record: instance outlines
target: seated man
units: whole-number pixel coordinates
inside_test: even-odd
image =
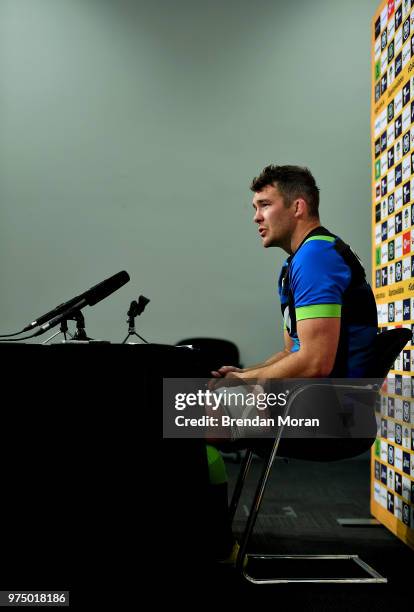
[[[377,333],[377,310],[372,290],[365,277],[365,272],[359,259],[341,239],[322,226],[319,217],[319,190],[309,169],[293,166],[275,166],[269,165],[252,182],[254,217],[264,248],[279,246],[289,254],[282,268],[279,279],[279,292],[285,328],[285,348],[260,364],[243,369],[225,365],[212,374],[216,377],[234,377],[242,379],[300,378],[319,377],[363,377],[371,356],[373,341]]]
[[[285,348],[258,365],[241,369],[231,365],[224,365],[212,376],[244,380],[253,379],[309,378],[357,378],[365,376],[372,356],[374,340],[377,333],[377,310],[374,296],[360,261],[348,245],[321,225],[319,214],[319,191],[314,178],[308,169],[295,166],[279,166],[269,165],[252,182],[254,217],[264,248],[278,246],[289,253],[280,273],[278,286],[284,325]],[[298,458],[309,455],[308,444],[315,441],[281,440],[279,454]],[[318,444],[312,448],[315,459],[324,453],[324,446],[335,446],[341,458],[341,440],[318,440]],[[364,441],[354,440],[364,449]]]

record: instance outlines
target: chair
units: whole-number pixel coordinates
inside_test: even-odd
[[[224,339],[200,337],[196,337],[192,338],[187,338],[176,343],[176,346],[184,346],[189,345],[198,350],[200,355],[206,363],[209,370],[217,369],[224,365],[233,365],[237,367],[241,367],[240,360],[239,349],[233,342]]]
[[[191,346],[197,351],[206,377],[210,377],[212,370],[216,370],[224,365],[233,365],[240,368],[244,367],[240,362],[240,354],[237,345],[231,341],[225,339],[201,337],[193,337],[178,341],[175,346]],[[242,457],[240,450],[224,440],[220,443],[214,445],[225,455],[227,460],[231,459],[234,463],[241,463]]]
[[[279,428],[275,439],[271,443],[271,449],[265,455],[264,465],[253,500],[242,539],[235,568],[249,581],[256,584],[272,584],[296,582],[327,583],[382,583],[388,581],[365,563],[356,555],[281,555],[247,554],[247,558],[264,560],[262,561],[284,559],[308,561],[320,559],[333,560],[348,560],[353,561],[369,574],[369,578],[255,578],[248,573],[249,564],[244,568],[244,560],[261,504],[272,466],[279,449],[284,428]],[[369,436],[361,441],[356,450],[355,440],[344,441],[345,445],[342,458],[356,456],[370,448],[374,442],[376,435],[376,426],[374,401],[377,397],[382,384],[397,357],[403,348],[411,338],[411,331],[403,328],[389,330],[377,335],[374,348],[374,357],[367,371],[367,378],[376,379],[377,384],[359,386],[352,384],[335,385],[346,397],[347,392],[357,393],[361,402],[365,401],[372,406],[371,418],[373,427]],[[285,416],[302,410],[306,399],[312,396],[321,385],[316,381],[314,384],[297,388],[289,395],[285,411]],[[230,505],[230,514],[233,521],[244,483],[250,467],[253,455],[253,449],[248,449],[243,461]],[[325,456],[318,458],[319,461],[329,461],[337,459],[329,449]],[[315,460],[310,456],[304,459]]]

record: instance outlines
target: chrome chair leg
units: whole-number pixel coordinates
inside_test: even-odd
[[[237,509],[240,498],[245,481],[250,468],[253,456],[253,451],[247,450],[241,466],[235,487],[230,504],[229,509],[230,522],[233,523],[235,514]]]
[[[272,449],[263,468],[250,510],[247,522],[241,541],[235,567],[248,581],[257,584],[280,584],[306,582],[311,583],[361,584],[372,583],[387,583],[387,579],[380,574],[356,555],[284,555],[256,554],[246,553],[261,505],[272,466],[276,457],[280,439],[280,434],[274,442]],[[245,555],[249,559],[254,559],[263,561],[283,559],[287,562],[297,560],[306,560],[310,562],[320,560],[348,560],[354,562],[367,573],[369,577],[328,578],[330,577],[312,578],[301,577],[297,578],[256,578],[249,574],[244,563]],[[241,492],[253,455],[252,451],[247,451],[232,499],[233,518],[240,496]]]
[[[244,533],[242,538],[238,555],[236,562],[236,570],[243,571],[243,562],[246,551],[257,517],[262,501],[263,496],[270,473],[271,468],[277,452],[281,435],[279,433],[274,442],[268,459],[264,466],[254,498],[252,503]]]
[[[304,582],[319,583],[386,583],[387,579],[382,576],[356,555],[266,555],[246,553],[260,508],[273,463],[277,454],[283,428],[279,428],[271,450],[263,468],[250,510],[246,526],[241,541],[235,566],[237,571],[249,581],[256,584],[270,584]],[[274,560],[280,559],[289,560],[306,560],[310,562],[314,560],[346,560],[353,561],[368,574],[369,578],[329,578],[325,577],[319,578],[268,578],[262,579],[251,576],[244,567],[245,556],[249,559]],[[244,482],[252,460],[252,451],[248,451],[243,462],[231,504],[231,518],[234,518]],[[286,407],[285,416],[289,413],[292,403],[303,390],[300,388],[294,391]],[[371,388],[366,390],[371,392]]]
[[[284,555],[256,554],[246,553],[248,546],[260,508],[265,490],[273,463],[277,453],[280,437],[275,441],[271,452],[264,466],[251,507],[244,533],[242,538],[238,555],[236,562],[236,570],[240,572],[249,582],[256,584],[280,584],[305,582],[310,583],[353,583],[387,583],[387,578],[383,577],[375,570],[356,555]],[[255,578],[248,573],[247,568],[243,562],[246,555],[248,559],[256,559],[264,561],[269,560],[278,560],[282,559],[287,562],[293,560],[306,560],[310,562],[313,560],[348,560],[354,562],[369,575],[366,577],[338,578],[320,577],[322,578]]]
[[[308,578],[304,577],[292,578],[256,578],[248,574],[246,570],[243,570],[243,576],[250,582],[256,584],[276,584],[299,583],[352,584],[361,584],[368,583],[370,584],[387,583],[387,578],[383,577],[375,570],[356,555],[313,555],[309,554],[305,555],[269,555],[249,554],[248,559],[271,560],[284,560],[286,563],[297,560],[301,561],[305,560],[309,562],[316,560],[345,560],[354,562],[368,574],[368,577],[336,578],[329,578],[325,577],[317,578]]]

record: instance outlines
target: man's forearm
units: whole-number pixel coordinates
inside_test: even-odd
[[[239,376],[243,378],[259,379],[286,378],[294,378],[321,377],[328,376],[330,372],[324,370],[322,363],[315,356],[312,356],[300,350],[293,353],[286,353],[285,357],[269,363],[264,363],[261,367],[251,368],[246,372],[241,373]]]
[[[260,369],[270,365],[278,362],[286,357],[292,353],[286,349],[273,355],[268,359],[258,364],[243,369],[242,372],[245,373]]]

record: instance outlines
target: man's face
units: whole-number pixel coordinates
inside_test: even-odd
[[[294,206],[292,205],[288,208],[285,206],[284,201],[277,187],[270,185],[265,187],[262,191],[255,193],[253,200],[253,206],[255,210],[254,222],[258,224],[259,233],[264,247],[279,246],[286,249],[290,247],[290,239],[296,224],[294,216]]]

